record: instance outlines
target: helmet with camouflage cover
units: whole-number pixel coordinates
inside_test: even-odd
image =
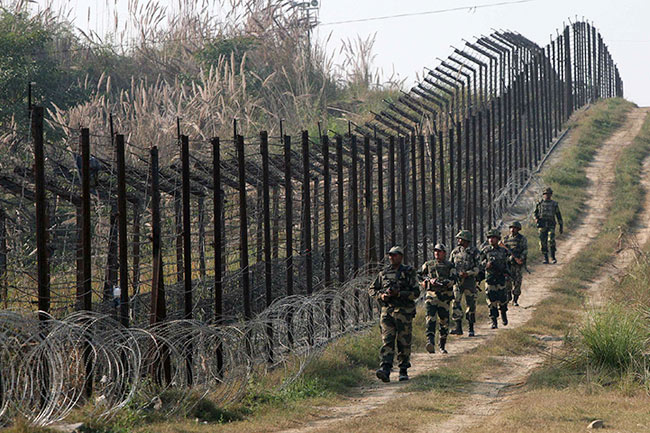
[[[553,191],[551,187],[547,187],[543,190],[542,194],[544,195],[547,194],[551,194],[552,196],[553,192]]]
[[[520,230],[522,229],[522,226],[520,222],[518,221],[513,221],[509,226],[509,228],[516,228]]]
[[[403,256],[404,254],[402,247],[398,246],[394,246],[389,250],[388,254],[390,255],[399,254]]]
[[[489,238],[494,237],[501,238],[501,234],[499,230],[495,229],[492,229],[488,231],[486,235],[488,239]]]
[[[440,243],[439,243],[434,246],[434,251],[437,251],[435,250],[446,252],[446,248],[444,244]]]
[[[457,239],[461,239],[470,242],[472,241],[472,235],[470,231],[466,230],[460,230],[456,236]]]

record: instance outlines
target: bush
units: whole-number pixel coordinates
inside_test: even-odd
[[[647,344],[648,329],[639,314],[616,304],[612,304],[602,311],[590,313],[580,331],[583,354],[591,365],[607,369],[613,372],[624,373],[632,366],[637,364],[642,357]]]

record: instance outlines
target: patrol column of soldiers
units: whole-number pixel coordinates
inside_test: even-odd
[[[468,230],[462,230],[456,235],[457,245],[451,253],[450,260],[446,260],[446,247],[437,243],[434,248],[434,260],[427,261],[417,273],[414,268],[403,263],[403,249],[398,246],[392,247],[388,253],[390,264],[379,273],[369,290],[370,295],[377,300],[381,308],[380,323],[383,344],[380,351],[380,366],[375,375],[384,382],[389,382],[397,345],[400,381],[408,380],[412,334],[412,323],[416,310],[416,301],[420,295],[420,286],[425,290],[427,351],[435,354],[436,325],[440,330],[439,347],[441,353],[447,353],[446,346],[449,329],[450,304],[453,300],[453,317],[456,327],[450,334],[462,335],[462,299],[464,295],[467,307],[465,315],[469,325],[469,336],[474,336],[476,301],[480,282],[485,278],[486,285],[485,289],[492,329],[497,329],[499,314],[505,327],[508,323],[508,303],[512,300],[517,307],[521,292],[522,280],[527,258],[527,239],[519,233],[522,227],[520,223],[515,221],[508,226],[510,232],[501,243],[501,233],[496,229],[487,231],[487,242],[479,249],[471,245],[472,235]],[[555,227],[559,223],[559,231],[563,233],[563,223],[558,203],[551,199],[552,193],[551,187],[543,191],[544,198],[536,206],[534,214],[540,236],[540,246],[545,259],[543,263],[549,263],[549,251],[552,262],[556,264]]]

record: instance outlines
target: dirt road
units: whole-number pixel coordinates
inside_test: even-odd
[[[519,307],[512,307],[509,312],[509,328],[516,328],[527,322],[531,317],[536,305],[550,295],[549,288],[565,267],[597,234],[602,222],[606,217],[611,201],[608,193],[613,186],[615,164],[622,150],[630,144],[641,128],[647,109],[633,109],[628,115],[625,123],[599,150],[586,172],[590,183],[588,190],[589,197],[584,210],[584,215],[578,227],[558,241],[558,265],[531,265],[532,275],[525,275],[525,288]],[[534,367],[542,361],[542,356],[509,357],[502,370],[492,371],[481,376],[470,393],[464,406],[444,422],[422,426],[419,431],[426,432],[435,431],[458,432],[495,412],[504,400],[503,390],[523,381]],[[345,405],[328,408],[326,416],[286,432],[299,433],[328,431],[336,431],[338,425],[352,418],[362,417],[391,400],[402,385],[396,381],[389,384],[378,384],[358,390],[361,397],[352,399]],[[477,323],[477,336],[473,338],[452,338],[448,344],[449,353],[465,353],[478,346],[486,343],[500,330],[491,330],[485,321]],[[408,371],[413,378],[438,367],[445,358],[441,355],[418,352],[412,355],[412,368]],[[650,228],[646,225],[650,220],[650,203],[647,197],[643,213],[635,230],[640,244],[650,239]],[[620,270],[632,261],[632,253],[618,255],[613,265]],[[612,272],[608,272],[590,285],[595,294]],[[644,166],[644,184],[650,188],[650,164]],[[536,239],[529,239],[530,248],[536,248]],[[570,136],[561,147],[570,143]]]

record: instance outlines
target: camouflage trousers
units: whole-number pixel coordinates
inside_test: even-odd
[[[548,254],[550,250],[551,255],[554,255],[556,250],[555,231],[555,226],[548,227],[538,227],[540,247],[542,254]]]
[[[380,350],[380,354],[381,366],[385,366],[392,367],[395,354],[395,346],[397,346],[397,357],[399,368],[410,368],[410,362],[412,334],[412,326],[413,314],[399,311],[393,311],[392,308],[382,307],[380,319],[380,325],[382,337],[382,346]]]
[[[499,314],[499,310],[504,311],[508,311],[508,292],[505,284],[501,285],[486,285],[486,298],[489,309],[489,316],[492,318],[497,318]]]
[[[471,323],[475,323],[476,302],[477,296],[477,289],[463,289],[456,287],[454,289],[454,296],[452,316],[453,320],[462,320],[463,316],[462,305],[463,294],[465,297],[466,306],[465,315],[466,320]]]
[[[519,297],[521,294],[521,290],[523,275],[523,265],[519,265],[513,264],[510,268],[511,274],[511,278],[507,280],[506,285],[509,300],[511,300],[513,296]]]
[[[441,337],[447,337],[449,330],[450,304],[452,296],[444,297],[431,296],[427,294],[425,301],[426,317],[426,336],[430,338],[435,337],[437,320],[439,320],[439,329]]]

